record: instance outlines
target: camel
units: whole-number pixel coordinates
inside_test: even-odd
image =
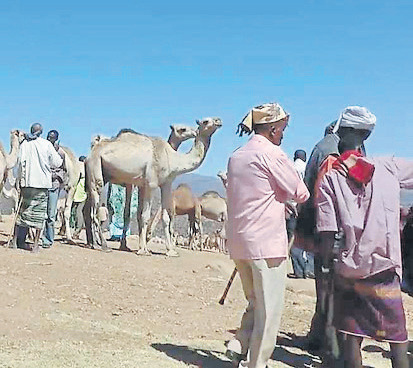
[[[225,222],[227,219],[227,204],[225,198],[222,198],[217,192],[213,191],[206,191],[199,199],[201,206],[202,211],[202,215],[207,218],[219,222]]]
[[[167,141],[173,150],[177,151],[182,142],[192,138],[195,138],[197,133],[196,130],[191,127],[185,125],[179,124],[173,124],[175,125],[170,125],[171,131],[170,135]]]
[[[194,128],[181,124],[172,124],[170,126],[171,132],[169,136],[167,142],[171,146],[176,152],[183,141],[196,137],[196,131]],[[91,143],[91,149],[93,149],[97,144],[105,142],[111,142],[112,138],[101,136],[103,135],[98,135],[93,137]],[[125,241],[126,234],[129,227],[130,221],[130,208],[129,212],[125,211],[124,222],[124,236],[121,240]],[[133,188],[132,186],[129,191],[125,183],[126,189],[126,195],[125,206],[128,202],[130,205]],[[121,249],[126,250],[125,244],[121,243]]]
[[[67,194],[64,200],[64,208],[62,220],[62,225],[59,234],[61,235],[65,235],[67,241],[73,243],[69,220],[70,221],[71,208],[73,203],[73,199],[79,179],[84,171],[84,166],[83,162],[80,162],[74,154],[68,147],[60,146],[65,154],[65,164],[66,172],[65,181],[63,184],[63,188],[67,193]]]
[[[216,250],[219,252],[225,253],[226,249],[225,248],[225,231],[221,230],[217,230],[205,238],[204,243],[204,248],[211,250]]]
[[[197,133],[196,130],[191,127],[185,125],[179,124],[170,125],[171,132],[169,136],[167,141],[171,148],[177,151],[180,145],[185,141],[192,138],[195,138]],[[130,221],[130,204],[129,207],[129,212],[124,210],[124,220],[123,235],[121,239],[121,250],[129,250],[126,246],[126,235],[129,227]],[[125,209],[127,203],[131,204],[131,199],[133,188],[132,186],[129,191],[126,187]],[[158,222],[161,215],[161,211],[159,210],[158,218],[156,222]],[[93,144],[99,142],[95,139],[92,143],[92,147],[93,149]],[[149,223],[151,224],[154,220],[152,218]],[[150,229],[150,225],[148,225],[148,229]],[[149,240],[147,236],[147,243]]]
[[[197,122],[198,126],[197,133],[191,150],[185,154],[177,152],[165,141],[159,138],[145,136],[130,130],[121,130],[116,137],[108,141],[104,141],[94,146],[86,162],[86,185],[88,193],[88,199],[85,208],[88,245],[95,247],[99,241],[103,250],[107,249],[107,244],[104,238],[97,216],[97,208],[99,201],[99,196],[104,184],[109,181],[116,184],[126,185],[127,199],[125,206],[125,225],[129,222],[130,214],[130,194],[133,184],[139,188],[138,222],[139,226],[139,249],[138,254],[149,254],[146,242],[146,235],[151,209],[152,190],[161,187],[162,217],[166,239],[167,255],[172,256],[178,255],[171,241],[169,226],[170,221],[169,213],[171,202],[171,190],[172,182],[178,175],[192,171],[201,165],[209,148],[212,134],[223,125],[219,118],[206,118]],[[126,248],[126,234],[123,234],[121,242],[121,249]]]
[[[189,139],[196,137],[196,130],[191,127],[181,124],[174,124],[170,126],[171,132],[169,136],[167,142],[171,146],[176,152],[181,144],[181,143]],[[98,136],[93,137],[91,143],[91,149],[93,149],[95,145],[101,142],[110,142],[113,138],[105,137],[100,135],[96,135]]]
[[[217,174],[218,177],[220,178],[225,189],[227,188],[228,179],[227,177],[227,173],[223,171],[219,171]]]
[[[24,132],[19,130],[12,130],[10,133],[10,151],[8,155],[4,149],[2,144],[0,142],[0,195],[2,191],[6,197],[10,197],[15,198],[16,188],[13,192],[13,185],[11,190],[5,191],[3,192],[4,185],[8,177],[12,179],[12,170],[17,164],[19,148],[21,143],[25,138]]]
[[[208,219],[223,223],[223,228],[227,219],[227,207],[226,200],[220,196],[217,192],[213,191],[205,192],[202,196],[198,198],[194,196],[189,186],[185,184],[180,184],[172,193],[171,219],[170,230],[173,234],[173,220],[176,215],[188,215],[189,223],[190,250],[194,250],[198,239],[202,239],[202,226],[201,217],[203,216]],[[161,209],[158,210],[148,228],[148,234],[147,238],[149,240],[160,218]],[[203,241],[200,241],[200,249],[203,250]]]
[[[170,233],[173,234],[175,216],[180,215],[188,215],[189,224],[191,224],[189,231],[189,248],[194,251],[195,247],[195,237],[198,232],[202,237],[201,209],[200,202],[196,196],[194,196],[189,186],[185,184],[180,184],[172,193],[172,202],[170,210]],[[203,248],[201,242],[201,251]]]

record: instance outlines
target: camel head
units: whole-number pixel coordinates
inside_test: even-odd
[[[26,136],[25,132],[24,132],[20,130],[12,130],[10,133],[10,140],[12,147],[13,145],[14,144],[19,145],[24,141]]]
[[[223,171],[219,171],[217,174],[217,175],[221,180],[223,184],[223,185],[226,189],[227,187],[228,182],[227,173]]]
[[[217,174],[218,177],[223,181],[227,181],[227,173],[223,171],[219,171]]]
[[[200,136],[209,137],[218,129],[222,126],[222,122],[220,118],[214,117],[209,117],[201,120],[197,120],[196,122],[198,126],[198,135]]]
[[[93,137],[92,136],[91,145],[91,149],[93,149],[97,144],[101,142],[105,142],[110,140],[111,139],[102,135],[97,135]]]
[[[171,135],[172,135],[178,140],[182,142],[189,139],[197,137],[196,136],[196,131],[194,128],[180,124],[173,124],[175,125],[170,125],[171,131]]]
[[[101,136],[99,135],[95,135],[97,136],[92,137],[91,144],[91,149],[93,149],[95,145],[99,143],[101,139]]]

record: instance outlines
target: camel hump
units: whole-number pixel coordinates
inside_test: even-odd
[[[179,184],[176,188],[176,190],[181,189],[179,190],[186,189],[191,190],[191,188],[188,184],[184,183]]]
[[[208,191],[204,193],[203,193],[201,197],[204,198],[208,197],[217,198],[222,198],[219,194],[218,192],[214,191],[210,190],[212,191]]]
[[[74,160],[76,161],[76,157],[72,150],[69,148],[65,146],[60,146],[64,152]]]
[[[124,128],[122,129],[118,132],[118,133],[115,138],[117,138],[121,135],[127,133],[135,134],[139,135],[141,134],[132,129],[128,128]]]

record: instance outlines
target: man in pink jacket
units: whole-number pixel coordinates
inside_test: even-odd
[[[289,117],[278,103],[269,103],[254,108],[249,112],[240,125],[241,133],[255,133],[246,145],[234,152],[228,163],[228,185],[227,189],[228,203],[228,247],[230,256],[234,261],[241,278],[243,288],[248,305],[241,321],[241,325],[234,338],[228,344],[227,356],[233,361],[234,366],[254,368],[265,368],[268,361],[275,347],[283,306],[286,274],[286,262],[288,254],[288,245],[285,221],[285,202],[292,200],[300,204],[308,199],[309,193],[293,164],[279,146],[282,140],[284,130],[288,123]]]

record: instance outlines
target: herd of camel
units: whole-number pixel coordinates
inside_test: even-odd
[[[177,240],[173,230],[174,218],[178,215],[188,215],[190,240],[188,245],[191,249],[202,248],[205,241],[202,232],[202,216],[225,224],[227,217],[227,201],[214,191],[209,191],[197,198],[186,184],[182,184],[172,191],[172,182],[179,175],[193,171],[201,165],[210,146],[212,135],[223,125],[220,118],[205,118],[199,121],[195,128],[183,125],[170,125],[171,132],[167,142],[161,138],[140,134],[130,129],[122,129],[113,139],[97,136],[92,139],[91,150],[85,162],[80,162],[69,148],[61,146],[66,155],[65,164],[67,173],[64,188],[67,194],[65,198],[61,233],[69,242],[73,242],[69,221],[73,198],[77,184],[83,170],[85,174],[87,197],[83,213],[86,226],[87,243],[91,248],[109,250],[97,215],[102,191],[106,183],[118,184],[126,187],[126,196],[124,212],[124,226],[119,249],[128,250],[126,234],[130,224],[130,209],[132,192],[134,187],[138,188],[139,198],[137,215],[139,234],[139,245],[138,254],[150,254],[147,245],[158,222],[162,220],[168,256],[177,256],[176,246]],[[13,170],[17,163],[19,147],[25,136],[24,131],[15,130],[11,131],[10,148],[8,155],[0,143],[0,192],[18,202],[18,187]],[[161,192],[161,205],[155,216],[151,216],[152,197],[154,190],[159,187]],[[186,153],[177,151],[181,143],[193,138],[192,148]],[[225,173],[217,173],[225,186],[226,182]],[[225,225],[219,234],[224,239]],[[8,189],[3,185],[8,181]]]

